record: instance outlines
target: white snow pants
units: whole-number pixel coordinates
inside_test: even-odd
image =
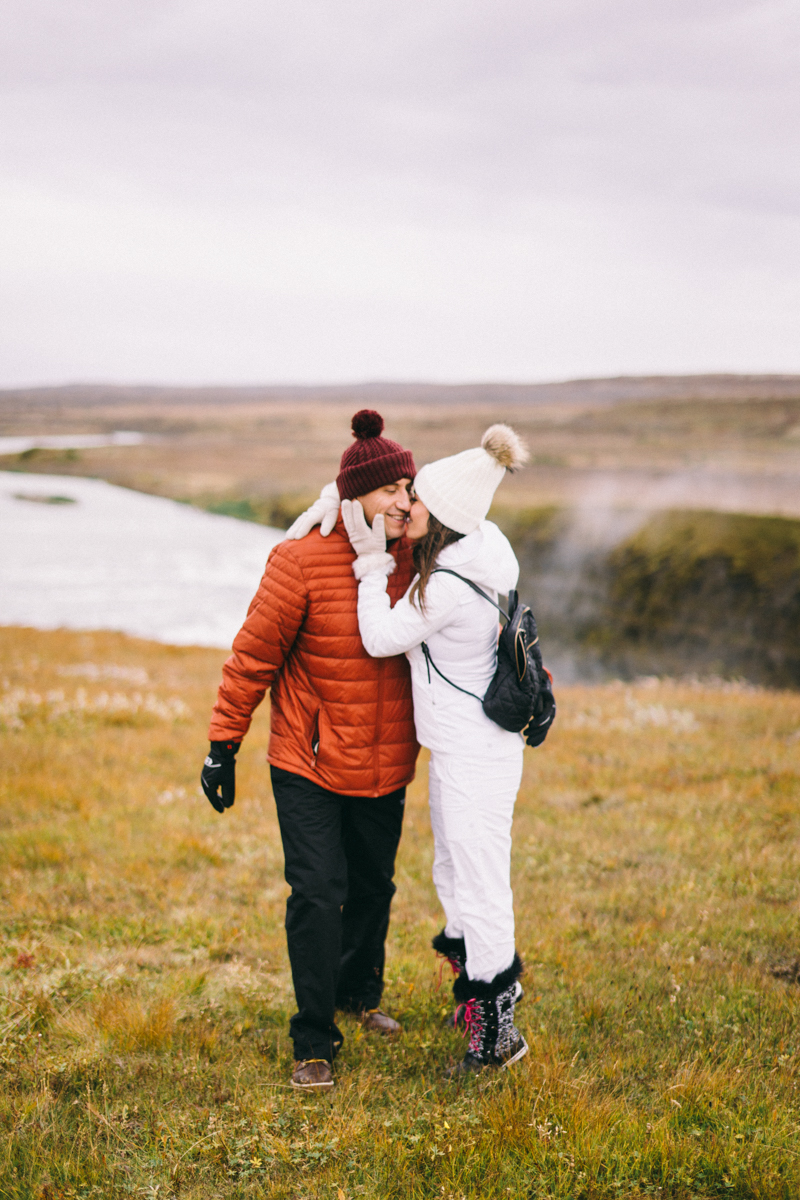
[[[522,775],[523,744],[520,738],[518,754],[515,748],[487,764],[486,758],[432,751],[429,768],[429,803],[435,846],[433,880],[447,919],[445,934],[450,937],[464,937],[466,945],[466,970],[470,979],[488,982],[511,965],[515,952],[513,896],[510,884],[511,828],[514,806]]]

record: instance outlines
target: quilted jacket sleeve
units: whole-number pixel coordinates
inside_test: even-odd
[[[309,594],[295,550],[296,542],[283,542],[271,552],[258,590],[249,608],[245,622],[234,640],[231,655],[225,663],[209,732],[210,740],[241,740],[249,728],[252,716],[289,654],[306,613]]]
[[[439,576],[429,581],[426,592],[424,611],[420,611],[417,600],[413,605],[409,600],[410,588],[392,609],[386,589],[387,577],[382,571],[374,571],[364,577],[359,584],[358,601],[359,628],[365,649],[373,657],[389,657],[403,653],[417,646],[448,623],[459,604],[459,594],[448,578],[444,580]]]

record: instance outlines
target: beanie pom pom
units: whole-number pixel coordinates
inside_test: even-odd
[[[525,444],[509,426],[504,424],[495,424],[487,429],[481,441],[481,447],[509,472],[516,471],[528,461],[529,453]]]
[[[377,411],[364,409],[356,413],[352,419],[351,426],[354,436],[360,439],[375,438],[380,436],[384,428],[384,421],[382,417]]]

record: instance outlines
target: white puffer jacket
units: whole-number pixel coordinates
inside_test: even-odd
[[[384,574],[377,571],[366,575],[359,584],[358,609],[359,626],[364,647],[372,657],[387,657],[405,652],[410,661],[417,737],[421,744],[437,752],[453,751],[480,762],[504,753],[521,754],[521,735],[505,731],[485,716],[479,700],[463,694],[429,668],[420,644],[426,641],[433,661],[448,680],[482,698],[495,671],[499,616],[496,610],[463,581],[442,572],[432,575],[427,586],[424,612],[409,600],[410,591],[391,609]],[[494,523],[484,520],[477,530],[442,550],[435,565],[452,569],[477,584],[494,600],[516,586],[520,568],[510,543]]]

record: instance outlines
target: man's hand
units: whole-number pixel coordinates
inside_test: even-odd
[[[220,814],[235,803],[235,757],[240,748],[241,742],[211,742],[209,754],[205,759],[201,777],[201,784],[206,796],[214,809]]]
[[[383,513],[376,514],[372,527],[369,526],[360,501],[343,500],[341,506],[344,523],[351,544],[359,556],[386,553],[385,521]]]
[[[337,486],[335,482],[324,486],[319,498],[303,513],[296,519],[286,532],[285,540],[302,540],[316,525],[320,525],[320,534],[326,538],[335,526],[338,519],[340,500]]]

